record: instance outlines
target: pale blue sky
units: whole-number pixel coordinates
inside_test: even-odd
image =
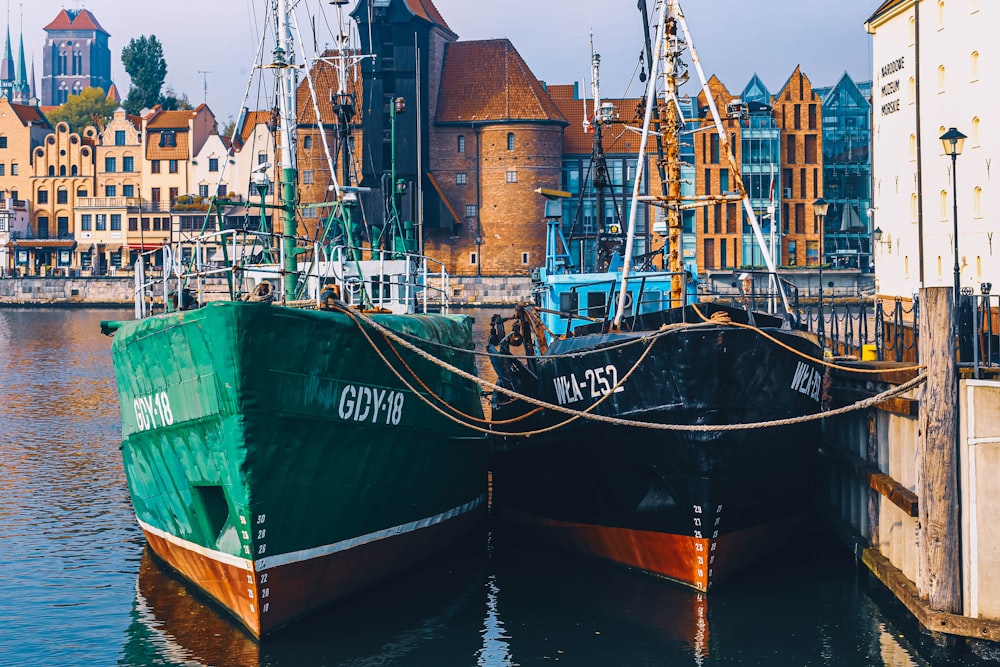
[[[734,93],[740,90],[756,72],[774,93],[798,64],[816,85],[833,85],[846,70],[857,81],[871,79],[871,43],[862,23],[878,5],[880,0],[844,0],[824,3],[798,0],[691,0],[681,3],[706,74],[716,73]],[[250,10],[251,6],[259,17],[262,0],[171,0],[167,2],[99,0],[65,2],[61,0],[29,0],[23,3],[9,2],[13,48],[17,49],[19,10],[23,6],[25,53],[29,59],[34,48],[37,81],[42,75],[43,28],[64,8],[89,8],[110,35],[114,78],[124,98],[130,83],[120,64],[121,50],[133,36],[156,34],[163,43],[168,67],[167,83],[196,103],[204,99],[203,83],[207,80],[209,104],[220,120],[235,114],[242,99],[256,44]],[[553,84],[589,80],[589,35],[592,25],[596,51],[602,55],[602,94],[611,97],[639,94],[640,84],[632,78],[641,46],[641,20],[634,0],[433,0],[449,25],[463,40],[509,37],[538,78]],[[320,0],[300,0],[314,10]]]

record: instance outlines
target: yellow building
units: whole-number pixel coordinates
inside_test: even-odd
[[[28,272],[47,273],[56,269],[63,271],[71,268],[86,271],[91,269],[93,253],[89,245],[82,244],[76,245],[74,212],[78,200],[92,197],[96,185],[94,159],[97,131],[91,127],[86,128],[83,135],[71,132],[67,123],[58,123],[54,132],[45,137],[43,144],[33,149],[31,164],[30,198],[34,205],[31,215],[30,229],[37,239],[51,239],[61,243],[35,249]]]
[[[75,214],[77,231],[76,237],[82,250],[89,245],[92,256],[91,272],[96,275],[115,272],[123,266],[130,266],[131,246],[141,247],[140,218],[141,175],[143,158],[142,149],[141,121],[139,117],[127,115],[124,109],[119,108],[103,130],[98,133],[99,142],[95,147],[96,190],[91,197],[78,198]]]

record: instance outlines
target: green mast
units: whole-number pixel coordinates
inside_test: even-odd
[[[277,71],[278,89],[277,98],[280,116],[279,141],[280,157],[279,164],[279,209],[282,213],[282,273],[283,277],[282,301],[294,300],[298,279],[296,237],[297,227],[296,210],[297,196],[296,192],[297,178],[296,153],[294,124],[296,120],[296,99],[298,78],[289,16],[292,10],[290,0],[277,0],[277,40],[272,67]]]

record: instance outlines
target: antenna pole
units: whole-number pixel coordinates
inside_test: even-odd
[[[213,73],[210,71],[200,70],[197,72],[203,76],[203,102],[207,105],[207,74]]]

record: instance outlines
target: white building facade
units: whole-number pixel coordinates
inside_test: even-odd
[[[885,0],[865,24],[873,40],[873,108],[872,159],[874,226],[882,233],[874,248],[877,292],[890,296],[911,296],[922,286],[954,286],[955,208],[957,204],[959,282],[962,289],[980,293],[984,282],[1000,287],[1000,197],[990,171],[1000,150],[998,103],[1000,99],[1000,49],[995,30],[1000,24],[1000,3],[995,0]],[[952,160],[945,152],[939,137],[952,127],[967,135],[962,153],[956,158],[957,187],[953,187]]]

